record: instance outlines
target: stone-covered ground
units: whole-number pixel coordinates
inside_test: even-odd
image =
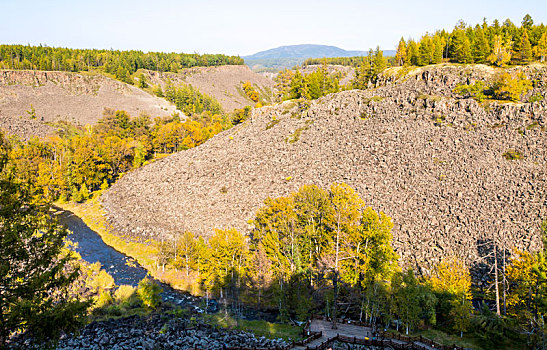
[[[486,262],[482,259],[492,248],[492,242],[511,253],[514,248],[533,250],[541,248],[539,229],[541,222],[547,215],[547,136],[547,105],[545,101],[517,103],[491,102],[481,105],[475,100],[458,96],[452,91],[458,84],[493,79],[499,70],[483,66],[469,67],[442,65],[417,69],[409,73],[391,70],[371,89],[364,91],[347,91],[330,95],[308,104],[289,101],[277,106],[255,110],[251,119],[215,137],[199,147],[175,154],[127,174],[102,196],[109,221],[118,232],[144,239],[162,234],[173,237],[187,229],[208,237],[217,228],[234,227],[246,233],[251,227],[248,223],[266,198],[286,195],[305,184],[316,184],[325,188],[334,182],[345,182],[357,190],[367,205],[392,217],[394,222],[394,246],[404,265],[416,266],[424,273],[443,256],[455,255],[477,268]],[[523,100],[535,94],[547,95],[547,76],[545,66],[523,68],[534,84],[534,89]],[[506,160],[503,154],[514,149],[522,156],[517,160]]]
[[[155,349],[222,349],[226,347],[273,347],[287,344],[281,339],[270,340],[263,337],[258,337],[253,334],[241,331],[229,331],[204,325],[191,325],[187,317],[180,317],[168,313],[156,314],[149,316],[134,316],[120,319],[101,322],[94,322],[85,327],[80,335],[67,337],[61,341],[57,349],[62,350],[82,349],[91,350],[107,349],[118,350]]]

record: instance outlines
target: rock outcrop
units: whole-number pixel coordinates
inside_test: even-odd
[[[170,115],[176,111],[175,107],[163,99],[151,95],[135,87],[99,74],[91,74],[50,71],[32,71],[0,70],[0,113],[3,117],[0,126],[6,128],[9,133],[14,133],[21,137],[40,136],[55,129],[37,125],[62,120],[73,122],[78,125],[92,124],[102,117],[105,108],[127,111],[131,116],[137,116],[142,113],[146,113],[153,117]],[[31,121],[30,114],[35,114],[36,119]],[[13,122],[16,126],[9,127]]]
[[[514,248],[533,250],[541,248],[539,229],[541,222],[547,215],[547,104],[543,101],[532,103],[490,103],[484,106],[472,99],[461,99],[452,92],[456,84],[484,77],[481,66],[469,74],[464,67],[426,67],[406,75],[382,77],[376,88],[364,91],[347,91],[327,96],[311,103],[289,101],[277,106],[255,110],[251,119],[215,137],[199,147],[157,161],[124,176],[102,198],[110,222],[120,232],[144,239],[162,234],[167,237],[189,230],[209,237],[214,228],[234,227],[245,232],[251,228],[248,222],[266,198],[286,195],[305,184],[316,184],[325,188],[334,182],[345,182],[357,190],[367,205],[392,217],[394,222],[394,246],[405,264],[427,270],[443,256],[454,255],[470,263],[479,263],[492,241],[509,252]],[[534,74],[534,93],[546,94],[547,70],[535,67],[529,74]],[[508,160],[504,155],[514,150],[520,159]]]

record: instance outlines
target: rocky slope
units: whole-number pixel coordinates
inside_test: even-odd
[[[9,117],[0,114],[0,131],[4,132],[9,135],[16,135],[23,140],[27,140],[31,137],[35,136],[41,138],[55,133],[56,129],[38,120],[30,118],[27,114],[26,116]]]
[[[246,96],[241,88],[243,82],[250,81],[263,99],[269,101],[272,96],[272,91],[274,84],[273,80],[252,71],[246,66],[222,66],[218,67],[199,67],[180,70],[178,74],[172,73],[162,73],[150,71],[144,71],[151,84],[158,84],[163,87],[170,82],[176,85],[181,83],[190,84],[201,92],[207,94],[216,98],[222,106],[225,112],[230,112],[237,108],[241,108],[248,105],[254,106],[255,103]]]
[[[144,349],[148,350],[171,349],[175,350],[194,349],[223,349],[233,347],[262,348],[267,349],[288,345],[283,339],[267,339],[247,332],[219,329],[203,324],[191,324],[188,316],[183,317],[167,312],[160,313],[154,313],[148,316],[133,316],[90,323],[79,334],[69,335],[62,339],[57,347],[57,350],[100,350],[104,349],[123,350]],[[15,349],[25,349],[30,348],[28,340],[24,338],[7,347]]]
[[[104,108],[126,110],[132,117],[144,112],[152,116],[165,116],[171,114],[177,109],[166,101],[151,95],[133,86],[100,75],[82,74],[62,72],[20,71],[0,70],[0,127],[6,128],[8,132],[27,138],[34,135],[41,136],[54,130],[42,124],[59,120],[67,120],[79,125],[91,124],[101,118]],[[30,113],[34,107],[36,119],[30,119]]]
[[[281,339],[270,340],[247,332],[219,330],[206,325],[194,326],[189,325],[188,317],[177,317],[166,313],[161,315],[155,314],[148,318],[136,316],[115,320],[93,323],[87,326],[79,336],[62,340],[57,350],[87,349],[116,349],[121,350],[144,349],[223,349],[224,347],[273,348],[287,344]]]
[[[250,120],[213,138],[202,146],[170,156],[126,175],[102,197],[109,220],[118,231],[145,238],[164,234],[170,236],[189,230],[208,236],[215,227],[234,227],[245,232],[250,229],[248,222],[267,197],[286,195],[303,185],[313,183],[325,188],[334,182],[344,182],[355,188],[367,204],[392,216],[394,223],[394,245],[404,264],[416,266],[426,270],[442,256],[455,255],[470,263],[478,262],[488,246],[483,242],[494,240],[502,247],[534,250],[540,248],[539,225],[547,215],[547,136],[547,105],[544,101],[533,103],[493,103],[483,106],[474,100],[458,98],[452,91],[457,84],[478,79],[488,79],[497,72],[480,67],[435,66],[408,72],[387,72],[376,88],[364,91],[350,91],[329,95],[308,105],[291,101],[278,106],[257,109]],[[526,72],[535,82],[534,93],[546,94],[547,76],[545,67],[528,67]],[[519,160],[506,160],[503,154],[514,149],[522,155]]]

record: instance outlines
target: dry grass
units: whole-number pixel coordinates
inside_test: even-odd
[[[95,197],[82,204],[74,203],[55,203],[61,208],[72,212],[83,220],[85,224],[98,234],[106,244],[134,259],[142,266],[155,278],[175,288],[189,292],[195,295],[201,295],[202,292],[197,281],[197,277],[194,272],[187,276],[185,272],[179,271],[169,264],[165,266],[165,269],[157,268],[155,258],[158,252],[157,248],[157,242],[150,240],[143,242],[139,242],[134,240],[129,237],[124,237],[116,234],[106,220],[105,212],[98,199],[100,193],[95,193]]]

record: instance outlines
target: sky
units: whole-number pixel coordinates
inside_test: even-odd
[[[347,50],[367,50],[378,45],[385,50],[394,49],[401,37],[419,39],[422,34],[440,29],[451,30],[460,19],[469,24],[482,23],[484,17],[490,22],[497,18],[502,22],[508,18],[519,25],[524,15],[529,13],[536,23],[547,23],[547,1],[533,0],[454,0],[450,1],[414,0],[367,1],[349,0],[273,0],[269,1],[233,0],[147,0],[0,0],[0,44],[43,44],[56,47],[87,48],[197,53],[219,53],[243,56],[283,45],[304,44],[320,44],[337,46]]]

